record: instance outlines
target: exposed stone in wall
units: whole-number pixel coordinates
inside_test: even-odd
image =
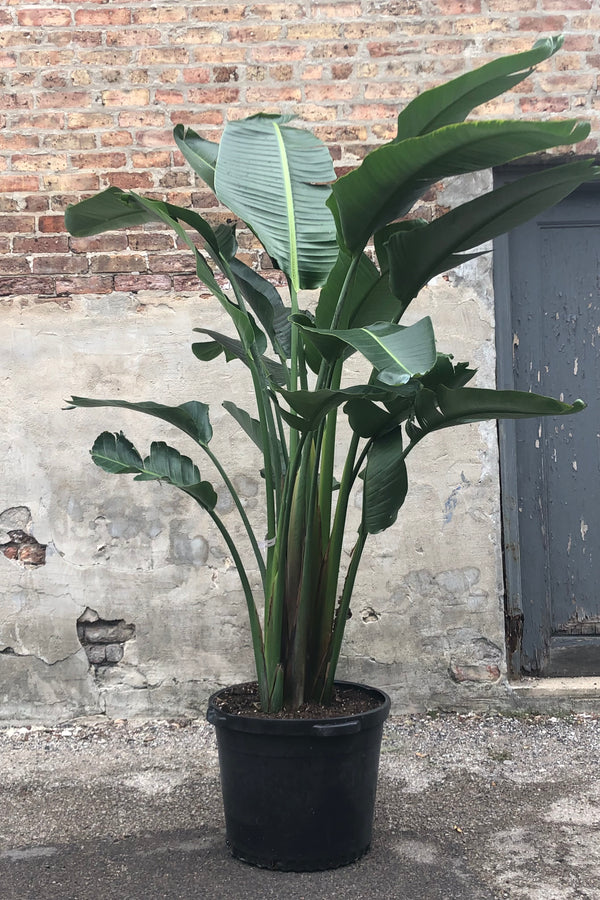
[[[124,644],[135,637],[135,625],[126,623],[124,619],[107,620],[101,619],[97,612],[88,607],[77,621],[77,635],[85,651],[90,664],[96,667],[105,666],[114,666],[122,660],[124,652]]]
[[[35,567],[44,565],[46,561],[46,545],[39,543],[30,532],[33,523],[29,509],[25,507],[12,507],[0,513],[0,552],[8,559],[14,560],[23,566]]]

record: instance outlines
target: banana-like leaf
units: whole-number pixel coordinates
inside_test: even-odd
[[[303,431],[315,429],[330,411],[351,400],[358,398],[365,398],[381,402],[390,402],[399,396],[399,391],[406,388],[398,388],[394,389],[376,385],[356,385],[351,387],[335,390],[330,389],[289,391],[284,389],[279,391],[291,408],[301,418],[294,420],[293,426]],[[285,410],[280,410],[288,422]]]
[[[405,308],[427,282],[434,276],[449,269],[471,257],[459,255],[494,238],[531,219],[541,211],[557,203],[584,182],[599,177],[600,168],[593,165],[593,160],[582,160],[526,176],[464,204],[416,230],[395,232],[387,244],[392,291]]]
[[[114,434],[109,432],[103,432],[96,440],[90,452],[94,463],[107,472],[113,474],[138,474],[143,468],[143,461],[141,456],[133,445],[122,432]]]
[[[345,347],[350,346],[362,353],[378,373],[378,380],[388,385],[397,385],[406,384],[413,376],[426,373],[435,365],[437,357],[432,323],[430,317],[425,317],[413,325],[406,327],[384,322],[376,323],[367,327],[353,329],[333,330],[310,328],[299,326],[309,341],[313,342],[324,358],[330,361],[339,358]]]
[[[227,362],[233,359],[240,359],[246,366],[251,367],[251,361],[248,351],[242,342],[228,336],[209,329],[195,328],[194,331],[209,336],[212,340],[192,344],[192,351],[197,358],[202,361],[208,361],[214,359],[223,351]],[[287,374],[283,365],[262,355],[261,360],[273,382],[278,385],[286,384]],[[266,347],[266,341],[262,332],[258,332],[259,338],[257,343],[260,354]]]
[[[150,401],[136,402],[108,399],[93,399],[74,396],[70,399],[68,408],[94,408],[105,407],[122,408],[139,412],[161,419],[178,428],[202,446],[207,446],[211,439],[213,433],[209,418],[209,409],[208,405],[198,401],[189,401],[178,406],[172,407]]]
[[[330,155],[325,145],[308,131],[289,127],[287,117],[260,115],[228,123],[220,143],[215,174],[215,191],[219,200],[246,223],[255,233],[277,266],[285,272],[295,290],[316,288],[325,282],[336,259],[338,251],[332,215],[326,204],[335,175]]]
[[[529,76],[532,68],[552,56],[563,44],[562,35],[537,41],[531,50],[502,57],[430,90],[422,92],[404,108],[398,117],[398,131],[395,142],[427,133],[443,126],[461,121],[476,107],[504,93]]]
[[[288,359],[291,351],[291,325],[289,319],[291,309],[285,306],[276,288],[266,279],[238,259],[232,259],[230,263],[231,269],[238,282],[244,298],[257,317],[272,343],[274,351]]]
[[[370,153],[358,168],[339,179],[333,186],[333,199],[329,206],[335,207],[340,239],[351,253],[361,252],[375,232],[395,219],[404,216],[431,184],[444,177],[463,174],[502,164],[532,152],[578,142],[588,136],[590,125],[572,120],[555,122],[482,121],[452,124],[422,136],[384,145]]]
[[[248,435],[262,453],[264,447],[263,436],[261,429],[260,422],[256,419],[250,416],[248,412],[240,408],[230,401],[224,401],[222,405],[242,428],[244,432]]]
[[[330,273],[326,283],[321,290],[318,303],[315,312],[315,323],[317,327],[327,329],[331,327],[342,291],[346,290],[343,306],[336,327],[345,328],[350,327],[354,310],[361,305],[365,297],[381,277],[376,267],[366,254],[362,254],[358,263],[355,267],[351,281],[346,284],[353,257],[341,247],[335,264]]]
[[[350,426],[355,433],[364,438],[371,438],[391,429],[397,422],[388,411],[365,397],[358,397],[348,401],[344,407],[344,412],[347,416]],[[412,400],[405,398],[406,417],[412,409]]]
[[[399,510],[403,504],[408,490],[408,478],[406,465],[402,457],[403,445],[402,430],[398,428],[375,439],[368,453],[364,476],[363,519],[367,533],[376,534],[388,528],[396,521]]]
[[[135,479],[140,481],[159,480],[176,486],[195,499],[204,509],[213,510],[217,501],[216,493],[210,482],[202,481],[197,467],[191,460],[163,442],[152,442],[149,456],[143,460],[131,442],[121,433],[104,432],[96,440],[91,451],[93,461],[105,471],[116,474],[135,474]]]
[[[564,415],[582,411],[587,405],[581,400],[575,400],[573,404],[568,404],[553,398],[520,391],[501,391],[463,387],[456,389],[450,389],[441,385],[434,391],[424,388],[418,394],[415,400],[415,418],[406,425],[407,433],[412,441],[418,441],[428,433],[444,428],[492,419],[517,418]]]
[[[215,169],[220,145],[202,138],[190,128],[186,130],[183,125],[177,124],[173,132],[174,138],[182,154],[193,169],[214,192],[214,185]]]
[[[111,187],[95,195],[76,204],[67,206],[65,213],[65,226],[68,232],[76,237],[87,237],[108,231],[131,227],[161,220],[159,216],[140,204],[134,194],[124,192],[117,187]]]

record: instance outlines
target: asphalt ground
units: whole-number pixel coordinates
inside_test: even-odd
[[[277,873],[253,868],[231,858],[225,845],[216,748],[211,727],[203,721],[183,718],[157,722],[80,720],[54,728],[18,725],[0,729],[0,900],[53,900],[195,898],[210,900],[375,900],[505,900],[600,900],[600,717],[589,714],[557,718],[443,715],[393,718],[385,728],[372,849],[360,862],[338,870],[314,873]]]

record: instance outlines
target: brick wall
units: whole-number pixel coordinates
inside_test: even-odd
[[[175,123],[189,124],[209,138],[217,139],[225,120],[261,111],[293,111],[329,144],[340,171],[356,162],[368,147],[392,135],[397,109],[418,91],[499,54],[527,48],[541,35],[565,33],[565,49],[510,95],[483,109],[481,115],[542,117],[580,115],[593,121],[593,135],[598,135],[597,73],[600,66],[600,12],[595,0],[315,0],[308,2],[215,3],[135,0],[56,0],[5,0],[0,13],[0,295],[8,302],[68,302],[69,295],[121,291],[192,289],[198,287],[187,252],[174,253],[175,239],[157,228],[84,239],[72,239],[65,233],[62,214],[67,204],[112,184],[204,210],[210,220],[223,214],[174,148],[171,132]],[[598,143],[591,139],[581,150],[595,152]]]

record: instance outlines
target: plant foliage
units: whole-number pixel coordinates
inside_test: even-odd
[[[238,259],[234,228],[212,226],[196,212],[112,188],[68,208],[65,221],[71,234],[81,236],[158,221],[170,225],[195,256],[197,274],[231,317],[235,338],[206,327],[195,329],[204,337],[191,348],[200,361],[241,359],[252,379],[257,407],[249,412],[226,400],[223,405],[262,454],[268,534],[264,552],[235,488],[211,447],[212,431],[207,404],[194,399],[175,408],[158,403],[72,397],[71,405],[120,407],[161,418],[193,439],[231,492],[253,550],[253,560],[244,560],[216,508],[216,493],[191,460],[163,442],[153,443],[145,459],[122,433],[102,433],[91,450],[94,462],[108,472],[170,483],[192,497],[219,528],[238,568],[248,608],[261,701],[265,710],[273,712],[309,701],[327,703],[331,692],[356,575],[367,538],[393,525],[408,491],[407,459],[424,437],[440,429],[486,419],[567,415],[585,407],[531,394],[467,387],[475,371],[438,352],[429,316],[407,327],[401,320],[415,295],[434,276],[480,254],[482,244],[528,220],[600,173],[591,161],[580,160],[532,174],[461,205],[429,223],[410,217],[411,210],[432,184],[445,177],[472,172],[586,138],[590,127],[576,121],[464,121],[472,109],[516,85],[538,64],[560,49],[560,38],[539,41],[532,50],[502,58],[418,96],[399,114],[397,137],[368,154],[357,169],[336,180],[328,149],[308,131],[290,126],[288,117],[260,115],[228,124],[218,145],[178,125],[173,136],[184,157],[224,204],[252,230],[289,281],[289,307],[270,282]],[[359,477],[362,481],[362,516],[347,568],[342,566],[347,514]],[[354,352],[363,355],[372,371],[365,383],[350,385],[343,378],[345,362]],[[321,287],[314,317],[299,310],[298,291]],[[337,481],[334,471],[334,451],[346,434],[345,463]],[[262,597],[254,596],[248,572],[260,572]],[[338,417],[345,417],[350,427],[338,435]]]

